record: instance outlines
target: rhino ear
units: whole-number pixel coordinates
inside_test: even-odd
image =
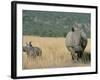
[[[26,47],[28,45],[27,41],[26,43]]]
[[[29,45],[32,45],[32,42],[30,40]]]
[[[76,31],[75,30],[73,26],[72,28],[72,32]]]
[[[30,40],[29,44],[33,43],[31,42]]]

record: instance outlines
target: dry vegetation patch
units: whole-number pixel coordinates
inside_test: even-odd
[[[67,49],[65,45],[65,38],[59,37],[58,38],[52,37],[45,37],[29,36],[23,36],[23,45],[27,42],[31,41],[33,46],[34,46],[38,47],[42,49],[42,56],[37,56],[39,57],[33,58],[27,57],[26,53],[23,52],[22,57],[22,65],[23,69],[27,69],[42,68],[47,68],[62,67],[67,67],[82,66],[86,66],[91,64],[81,64],[83,63],[73,64],[72,62],[70,53]],[[85,52],[89,52],[90,54],[90,40],[88,40],[88,44],[85,50]]]

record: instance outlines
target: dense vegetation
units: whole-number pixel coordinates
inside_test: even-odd
[[[81,24],[82,29],[84,29],[84,30],[87,34],[88,37],[90,37],[90,22],[91,18],[90,20],[91,15],[87,13],[79,13],[63,12],[57,12],[41,11],[35,11],[27,10],[23,10],[23,35],[32,35],[41,36],[56,37],[65,37],[68,32],[75,23]]]

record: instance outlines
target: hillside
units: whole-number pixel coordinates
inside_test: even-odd
[[[71,29],[72,25],[74,25],[74,23],[78,23],[82,25],[79,27],[82,27],[85,32],[86,32],[88,37],[90,37],[90,22],[91,18],[90,20],[91,15],[87,13],[79,13],[63,12],[55,12],[39,11],[23,10],[23,35],[31,35],[40,36],[55,37],[65,37],[69,30]]]

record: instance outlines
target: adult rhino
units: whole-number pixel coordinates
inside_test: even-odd
[[[28,45],[26,42],[26,46],[23,46],[23,52],[26,52],[28,54],[26,55],[30,57],[33,56],[31,57],[41,56],[42,54],[42,50],[41,49],[37,47],[33,47],[30,41]]]
[[[83,53],[85,48],[87,44],[87,37],[83,30],[77,27],[72,27],[71,31],[69,32],[68,33],[66,37],[65,43],[67,48],[71,53],[72,59],[74,61],[78,61],[82,59]]]

